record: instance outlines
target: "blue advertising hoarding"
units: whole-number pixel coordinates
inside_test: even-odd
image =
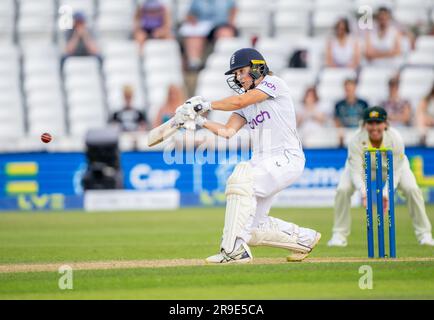
[[[83,207],[81,179],[86,169],[86,156],[82,153],[18,153],[16,154],[0,154],[0,210],[71,209]],[[124,187],[128,190],[153,191],[164,190],[176,190],[180,192],[180,206],[199,205],[224,205],[224,189],[227,178],[231,173],[237,161],[247,160],[248,156],[240,152],[222,157],[216,153],[210,157],[206,153],[204,158],[219,160],[223,159],[230,160],[219,164],[204,162],[196,159],[194,153],[183,153],[183,163],[175,163],[162,152],[126,152],[121,154],[121,163],[124,176]],[[305,151],[307,161],[305,170],[302,176],[290,189],[312,190],[327,189],[332,190],[336,187],[347,156],[347,149],[311,149]],[[425,199],[434,204],[434,148],[407,148],[406,152],[417,180],[424,192]]]

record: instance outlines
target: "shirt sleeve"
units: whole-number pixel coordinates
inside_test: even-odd
[[[247,121],[247,120],[242,109],[238,109],[240,110],[232,111],[237,114],[243,118]]]
[[[273,77],[268,76],[264,78],[264,80],[254,89],[258,89],[262,91],[268,95],[273,98],[275,98],[280,95],[282,89],[277,79]]]
[[[357,143],[357,139],[352,139],[349,145],[348,150],[348,164],[349,164],[351,180],[355,188],[361,192],[362,194],[366,194],[365,184],[364,177],[364,154],[363,150]]]
[[[391,134],[393,146],[393,179],[394,189],[395,191],[399,182],[399,177],[401,177],[401,173],[405,165],[406,161],[405,150],[405,146],[402,138],[400,134],[396,131],[392,131]],[[384,190],[383,195],[385,192],[388,196],[388,189],[389,185],[387,180]]]

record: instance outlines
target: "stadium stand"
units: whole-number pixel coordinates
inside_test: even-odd
[[[0,151],[17,151],[38,148],[34,137],[48,130],[58,139],[45,147],[49,150],[78,150],[83,147],[82,138],[89,128],[105,126],[109,115],[122,106],[122,86],[131,85],[135,90],[133,105],[147,113],[149,124],[153,121],[165,99],[170,84],[187,85],[182,40],[177,32],[189,9],[191,0],[162,0],[172,13],[174,40],[146,40],[142,55],[132,37],[134,14],[138,4],[145,0],[1,0],[0,8]],[[295,103],[299,104],[307,87],[315,85],[322,103],[332,107],[337,100],[343,97],[343,82],[347,77],[358,78],[357,95],[368,100],[370,104],[377,104],[388,96],[387,83],[392,76],[400,75],[399,95],[409,100],[414,110],[434,83],[434,35],[429,34],[434,24],[434,6],[431,0],[312,0],[302,1],[274,0],[236,0],[237,9],[236,25],[240,32],[239,37],[219,39],[210,49],[204,68],[197,73],[196,85],[189,91],[211,100],[234,94],[228,87],[223,72],[227,69],[229,57],[235,50],[255,44],[267,59],[271,69],[288,83]],[[358,70],[324,68],[325,45],[337,19],[343,16],[350,18],[352,28],[356,27],[361,5],[369,5],[374,11],[383,4],[392,10],[395,24],[407,35],[414,33],[414,49],[411,37],[404,37],[402,61],[395,67],[371,67],[364,60]],[[61,72],[60,64],[65,44],[64,30],[60,28],[60,19],[77,12],[84,13],[88,25],[95,35],[101,49],[102,65],[96,57],[72,57],[67,59]],[[338,135],[333,128],[325,128],[327,135],[320,130],[303,136],[303,143],[309,147],[335,147],[339,145]],[[307,68],[290,68],[290,60],[296,50],[307,50]],[[402,129],[407,145],[417,145],[420,141],[419,132],[413,126]],[[214,111],[208,116],[213,120],[225,122],[229,114]],[[146,150],[146,135],[140,135],[136,148]],[[129,138],[121,138],[121,148],[129,149],[133,147]],[[434,146],[434,133],[430,130],[425,140],[427,145]],[[219,144],[206,133],[200,133],[212,145]],[[363,51],[363,30],[358,30],[358,37]]]

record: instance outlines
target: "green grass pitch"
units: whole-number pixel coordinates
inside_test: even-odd
[[[371,261],[367,260],[365,212],[362,208],[352,209],[352,231],[347,248],[329,248],[326,244],[331,234],[333,212],[331,208],[308,209],[304,208],[272,209],[271,215],[320,231],[323,236],[319,244],[305,262],[214,266],[183,266],[73,270],[73,290],[59,290],[58,281],[62,275],[55,271],[25,272],[13,272],[15,265],[85,263],[91,261],[133,261],[175,259],[202,259],[218,251],[224,216],[224,208],[188,208],[174,211],[94,213],[75,212],[5,213],[0,215],[0,299],[339,299],[343,298],[356,299],[434,299],[434,248],[417,245],[407,207],[396,207],[397,254],[399,258],[420,258],[413,261]],[[373,272],[373,289],[359,289],[359,268],[363,265],[369,265]],[[269,248],[253,248],[254,258],[286,258],[285,250]],[[426,206],[430,220],[434,222],[434,206]],[[6,267],[13,269],[6,272],[1,269]],[[349,258],[361,258],[358,262]]]

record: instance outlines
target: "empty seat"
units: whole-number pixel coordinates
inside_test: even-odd
[[[249,11],[243,11],[239,12],[236,16],[236,20],[235,24],[238,28],[242,37],[263,36],[269,36],[270,33],[269,22],[270,19],[268,11],[262,8],[257,9],[253,9]]]
[[[113,15],[122,16],[126,18],[133,18],[135,7],[135,0],[104,0],[99,2],[98,11],[99,16],[109,15]]]
[[[434,52],[429,52],[413,51],[415,52],[411,52],[407,59],[406,63],[409,65],[420,66],[424,66],[433,67],[434,65]]]
[[[94,1],[84,0],[61,0],[59,1],[59,5],[60,9],[63,6],[67,6],[72,9],[72,13],[80,12],[84,14],[86,17],[87,21],[91,26],[92,24],[92,20],[96,13]]]
[[[286,82],[290,90],[291,95],[295,102],[301,101],[308,86],[313,86],[315,83],[315,73],[308,69],[288,68],[282,71],[280,75],[282,79]]]
[[[94,57],[70,57],[66,62],[63,70],[65,77],[65,84],[68,106],[68,116],[70,128],[70,133],[80,135],[84,134],[86,130],[94,124],[98,125],[107,121],[106,111],[103,88],[98,60]],[[86,110],[82,112],[77,110]],[[79,124],[81,121],[83,125]]]
[[[300,136],[303,146],[307,148],[334,148],[339,146],[339,138],[338,133],[336,129],[332,127],[323,127],[325,128],[315,130],[303,131],[300,132]]]
[[[249,38],[247,37],[240,37],[238,38],[221,38],[216,41],[214,48],[214,53],[222,53],[226,54],[228,58],[226,59],[229,59],[231,54],[240,49],[240,48],[251,47],[251,42]]]
[[[337,68],[324,68],[321,73],[319,78],[321,83],[331,84],[335,85],[335,84],[343,86],[345,80],[348,79],[354,79],[356,78],[356,74],[354,70],[353,69]]]
[[[428,11],[426,9],[410,7],[410,8],[404,7],[406,8],[400,7],[398,7],[394,12],[394,18],[402,24],[411,27],[419,25],[428,25],[429,19]]]
[[[349,18],[349,11],[342,8],[337,8],[333,9],[325,8],[327,9],[316,10],[313,14],[313,31],[315,36],[322,36],[331,34],[333,31],[333,27],[338,19],[345,17]]]
[[[420,99],[426,95],[431,87],[434,80],[434,70],[432,69],[411,67],[407,67],[401,72],[400,79],[400,86],[399,90],[400,94],[403,98],[409,99],[413,105],[417,104]]]
[[[14,29],[15,9],[14,0],[4,0],[0,2],[0,42],[12,42],[13,38]]]
[[[420,145],[421,140],[421,136],[419,130],[415,127],[405,127],[399,126],[401,127],[397,127],[397,128],[401,135],[405,146],[416,146]]]
[[[415,43],[416,51],[419,52],[424,52],[434,54],[434,36],[422,35],[416,39],[416,45]]]
[[[39,41],[37,42],[52,43],[54,36],[55,10],[55,5],[53,0],[44,0],[38,1],[26,0],[22,0],[19,7],[20,9],[18,23],[18,31],[20,43],[32,42]]]
[[[275,14],[274,22],[276,35],[281,37],[285,36],[302,35],[309,35],[309,11],[278,10]]]
[[[131,20],[125,20],[124,18],[116,16],[110,16],[106,15],[98,18],[97,23],[97,29],[98,35],[101,40],[125,40],[129,38],[132,32],[133,26]]]
[[[434,129],[429,129],[431,130],[428,130],[426,137],[426,145],[429,147],[434,147]]]

